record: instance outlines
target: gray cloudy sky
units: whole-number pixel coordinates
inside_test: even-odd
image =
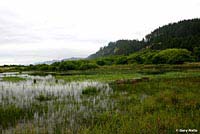
[[[0,65],[5,64],[28,64],[42,61],[67,58],[72,57],[85,57],[97,51],[101,46],[105,46],[110,41],[114,41],[120,39],[140,39],[157,27],[172,22],[176,22],[183,19],[200,18],[200,0],[0,0]]]

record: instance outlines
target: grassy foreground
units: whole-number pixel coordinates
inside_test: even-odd
[[[150,65],[137,67],[131,66],[120,66],[104,67],[100,69],[80,72],[70,72],[72,75],[56,75],[56,79],[61,79],[67,82],[82,81],[89,81],[87,80],[99,81],[105,83],[109,83],[110,88],[112,89],[110,93],[99,92],[104,90],[105,86],[89,86],[82,89],[79,96],[82,101],[80,102],[69,96],[64,96],[64,98],[60,100],[56,94],[41,94],[33,99],[29,105],[25,107],[14,104],[7,105],[3,105],[8,98],[3,98],[0,107],[0,127],[2,133],[7,133],[11,132],[16,133],[38,133],[51,133],[49,132],[60,134],[60,133],[107,134],[143,134],[149,133],[150,134],[167,134],[176,133],[176,129],[196,129],[200,132],[200,72],[199,65],[187,65],[178,66],[180,65],[169,66],[165,65],[161,66]],[[149,77],[150,81],[145,81],[132,84],[120,84],[110,83],[114,80],[133,78],[139,78],[141,77]],[[36,115],[41,116],[43,120],[45,120],[47,124],[39,122],[34,122]],[[50,113],[58,114],[59,116],[50,120]],[[9,131],[8,127],[13,127],[13,131]],[[53,122],[51,127],[49,128],[50,121]],[[73,123],[69,122],[73,119]]]
[[[199,86],[200,78],[194,77],[189,78],[157,79],[148,82],[144,82],[134,85],[128,85],[114,86],[114,89],[120,94],[112,96],[115,101],[117,101],[117,105],[114,111],[110,111],[99,114],[96,118],[96,125],[86,128],[87,132],[92,133],[142,133],[153,133],[151,134],[159,133],[175,133],[175,129],[186,129],[190,128],[199,130],[200,122],[200,109]],[[123,93],[123,95],[119,93]]]

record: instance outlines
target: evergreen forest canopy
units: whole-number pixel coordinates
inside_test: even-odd
[[[100,50],[94,54],[90,55],[89,58],[95,58],[107,56],[116,55],[128,55],[128,54],[136,52],[140,50],[145,47],[146,43],[145,45],[144,41],[132,40],[119,40],[115,42],[110,42],[107,46],[100,48]]]

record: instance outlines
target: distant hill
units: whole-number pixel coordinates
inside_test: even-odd
[[[138,51],[145,47],[145,43],[143,41],[133,40],[119,40],[115,42],[111,42],[108,44],[109,45],[102,48],[94,54],[91,55],[87,58],[94,58],[106,56],[119,55],[127,55],[134,52]]]
[[[47,64],[48,65],[52,64],[56,62],[60,62],[60,60],[52,60],[48,61],[38,62],[34,63],[34,65],[43,64]]]
[[[149,48],[157,50],[161,50],[169,48],[185,48],[191,51],[196,47],[200,47],[200,19],[193,19],[189,20],[186,20],[180,21],[176,23],[171,23],[167,25],[165,25],[156,29],[152,32],[150,34],[146,35],[144,40],[143,41],[133,40],[119,40],[115,42],[111,42],[106,46],[102,48],[94,54],[91,55],[87,58],[94,58],[107,56],[118,55],[128,55],[137,51],[139,51],[142,49]]]
[[[67,61],[71,61],[83,59],[85,58],[74,57],[70,57],[72,58],[68,58],[60,60],[53,60],[41,62],[35,63],[35,65],[40,64],[45,64],[49,65],[54,63],[57,62]]]
[[[63,59],[60,61],[72,61],[84,59],[85,58],[76,57],[72,57],[70,58]]]

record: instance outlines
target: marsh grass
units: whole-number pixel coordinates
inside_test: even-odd
[[[107,113],[102,113],[97,121],[99,125],[94,126],[89,129],[86,129],[88,133],[139,133],[159,133],[177,133],[174,131],[178,128],[194,128],[199,130],[200,119],[200,111],[199,84],[200,78],[195,77],[188,80],[187,78],[167,79],[156,79],[148,82],[139,83],[133,86],[129,84],[117,86],[112,88],[123,88],[123,90],[118,90],[116,91],[124,93],[124,91],[129,92],[125,94],[117,94],[111,97],[116,99],[117,106],[116,110],[111,111]]]
[[[3,81],[14,82],[18,82],[26,80],[25,78],[19,77],[13,76],[15,77],[12,76],[8,76],[10,77],[3,77],[2,79]]]
[[[175,71],[173,70],[158,74],[155,75],[151,73],[139,74],[134,70],[130,70],[129,66],[124,66],[125,70],[121,66],[121,72],[118,68],[114,74],[114,66],[111,70],[104,66],[104,73],[102,74],[96,70],[93,72],[97,71],[97,74],[87,75],[57,76],[55,78],[51,76],[32,76],[26,81],[20,81],[16,83],[4,82],[0,81],[0,125],[1,133],[58,133],[71,133],[110,134],[114,133],[119,134],[147,134],[161,134],[159,133],[167,134],[176,133],[176,129],[184,128],[188,128],[200,130],[200,89],[200,71],[196,68],[190,69],[187,64],[187,69],[183,69],[182,71]],[[106,84],[118,79],[141,78],[144,77],[152,78],[147,81],[143,81],[133,84]],[[146,65],[145,69],[152,69],[150,64],[148,68]],[[37,79],[37,82],[34,84],[32,79]],[[58,77],[59,81],[55,82]]]
[[[51,95],[47,95],[41,94],[35,97],[35,99],[39,101],[48,101],[58,99],[58,97]]]
[[[110,107],[108,96],[110,91],[110,87],[106,84],[92,81],[78,82],[63,83],[62,81],[55,82],[55,79],[52,77],[46,76],[48,77],[30,77],[33,78],[26,81],[21,81],[17,83],[4,82],[0,82],[1,86],[0,94],[1,94],[0,98],[1,102],[0,109],[0,125],[1,133],[19,133],[33,131],[37,132],[58,133],[64,131],[68,131],[76,133],[81,124],[85,124],[88,122],[87,119],[93,119],[93,112],[98,111],[104,111]],[[98,96],[93,96],[95,92],[93,89],[101,89],[102,93],[98,92]],[[90,97],[82,96],[82,91],[85,90]],[[26,124],[28,122],[33,128],[30,129]],[[35,79],[37,79],[37,83],[32,82]]]
[[[94,95],[98,93],[100,91],[95,87],[93,87],[89,86],[91,87],[86,87],[86,88],[82,90],[82,94],[87,95]]]

